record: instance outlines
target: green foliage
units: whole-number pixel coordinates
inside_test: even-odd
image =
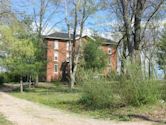
[[[87,74],[83,74],[86,76],[84,76],[83,93],[82,97],[80,101],[81,103],[85,104],[90,107],[95,108],[103,108],[110,107],[113,103],[114,99],[113,101],[113,95],[112,90],[111,83],[109,82],[104,78],[98,75],[98,74],[91,71],[86,71]]]
[[[6,82],[6,77],[3,72],[2,74],[1,72],[0,77],[0,84],[2,84]]]
[[[8,121],[1,113],[0,116],[0,124],[3,125],[14,125],[9,121]]]
[[[85,47],[84,52],[85,68],[88,69],[104,69],[102,68],[106,67],[107,63],[107,55],[103,52],[104,51],[100,49],[100,42],[98,41],[94,41],[89,39],[89,40],[86,46]]]
[[[158,83],[157,85],[156,82],[152,80],[144,80],[142,74],[141,68],[139,66],[131,65],[127,67],[129,68],[128,69],[127,76],[122,76],[120,80],[119,86],[119,90],[120,96],[122,100],[123,103],[127,105],[140,106],[145,104],[154,103],[159,99]]]
[[[157,52],[158,58],[158,63],[161,69],[164,70],[165,76],[166,74],[166,26],[165,29],[162,35],[160,42],[158,44],[158,54]]]
[[[112,73],[108,78],[104,78],[104,77],[99,75],[98,73],[91,70],[87,70],[82,73],[83,90],[83,94],[81,100],[82,103],[85,104],[90,107],[97,108],[101,108],[118,107],[131,105],[132,106],[138,106],[155,103],[159,98],[160,97],[159,86],[156,81],[152,80],[147,80],[143,79],[141,68],[134,65],[129,65],[127,69],[127,73],[128,74],[119,76],[114,73],[115,74]]]
[[[147,118],[149,116],[156,116],[156,117],[159,121],[159,117],[161,117],[161,115],[156,115],[156,111],[160,113],[160,111],[164,111],[166,105],[162,103],[158,103],[154,105],[145,105],[138,107],[128,106],[122,107],[122,105],[117,107],[106,108],[100,109],[102,108],[97,108],[94,110],[93,108],[89,108],[85,103],[82,104],[78,103],[78,102],[82,96],[82,87],[75,87],[74,91],[70,89],[67,85],[57,85],[49,83],[50,84],[45,83],[43,84],[39,84],[38,87],[34,88],[28,89],[25,88],[25,92],[24,93],[20,93],[16,91],[9,93],[17,97],[31,101],[50,106],[50,107],[59,108],[63,110],[81,114],[94,117],[97,118],[104,118],[121,120],[125,121],[130,120],[131,117],[128,117],[128,115],[135,114],[147,114]],[[115,85],[117,84],[116,82]]]
[[[25,37],[20,37],[20,33],[25,31],[19,27],[20,26],[15,24],[14,26],[8,27],[0,27],[0,32],[2,36],[0,37],[2,38],[1,45],[1,50],[6,52],[7,56],[4,57],[1,61],[2,65],[6,67],[9,71],[15,74],[22,76],[26,75],[30,72],[33,67],[32,63],[30,62],[35,59],[34,58],[35,49],[33,44],[31,40],[32,39],[23,38]]]
[[[161,82],[161,87],[159,89],[161,95],[161,99],[165,101],[166,103],[166,81],[162,81],[164,82]]]

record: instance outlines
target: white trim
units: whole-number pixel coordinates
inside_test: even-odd
[[[108,54],[112,54],[112,48],[108,48]]]
[[[57,49],[55,50],[59,49],[59,42],[60,41],[56,40],[54,42],[54,49]]]
[[[70,50],[69,46],[70,48],[70,44],[67,40],[66,45],[66,50],[69,51]]]
[[[68,63],[70,59],[70,55],[68,51],[66,54],[66,60]]]
[[[59,57],[58,52],[59,51],[54,51],[54,57],[54,61],[58,61],[58,55]],[[56,60],[55,58],[56,56],[57,58]]]

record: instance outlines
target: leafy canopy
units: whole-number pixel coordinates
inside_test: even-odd
[[[34,66],[30,63],[32,59],[33,61],[34,59],[35,50],[36,51],[32,42],[31,39],[23,38],[25,37],[20,37],[20,35],[23,31],[24,33],[24,29],[22,29],[19,25],[15,24],[14,25],[10,27],[8,26],[2,26],[0,27],[1,41],[0,40],[1,44],[0,50],[5,52],[6,54],[5,58],[1,59],[1,62],[4,67],[6,67],[9,71],[18,75],[22,76],[29,73],[33,67]]]
[[[88,42],[85,47],[84,52],[85,68],[90,69],[99,69],[99,70],[104,68],[105,66],[106,68],[107,62],[107,56],[103,51],[101,48],[101,44],[99,40],[94,41],[94,40],[89,39]]]

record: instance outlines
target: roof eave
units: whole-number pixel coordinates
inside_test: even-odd
[[[49,39],[62,40],[73,40],[68,38],[55,37],[47,36],[43,38],[45,39]]]

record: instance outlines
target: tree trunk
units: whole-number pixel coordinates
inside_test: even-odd
[[[69,87],[74,88],[74,84],[76,82],[76,79],[75,78],[76,78],[76,71],[77,71],[78,63],[79,62],[79,57],[80,57],[80,49],[78,50],[78,53],[76,57],[75,65],[71,76],[71,83],[70,84],[72,85]],[[79,42],[81,42],[81,40]],[[81,43],[80,43],[81,44]],[[80,48],[80,47],[79,47]]]
[[[36,73],[35,84],[38,85],[39,81],[39,75],[37,74]]]
[[[138,65],[136,66],[141,66],[141,58],[140,51],[138,50],[134,50],[133,52],[132,59],[132,63]]]
[[[125,74],[125,66],[126,52],[126,48],[127,50],[125,42],[123,42],[123,47],[122,54],[121,67],[121,74]]]
[[[146,69],[146,58],[144,57],[143,63],[144,67],[143,65],[144,70],[143,68],[144,74],[144,78],[146,79],[147,78]]]
[[[151,77],[151,62],[150,61],[152,60],[149,60],[148,70],[149,76],[149,80]]]
[[[30,74],[29,81],[29,88],[31,88],[32,80],[31,82],[32,78]]]
[[[22,94],[23,90],[23,80],[21,75],[20,80],[20,91]]]

